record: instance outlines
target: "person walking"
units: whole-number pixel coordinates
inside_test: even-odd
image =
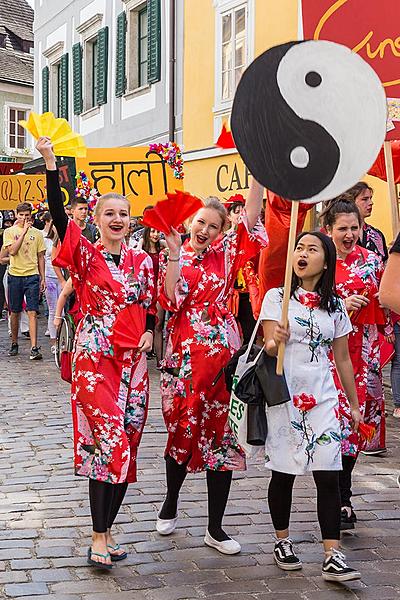
[[[240,544],[228,536],[222,528],[222,521],[229,493],[233,469],[245,469],[244,455],[227,424],[229,397],[222,378],[217,379],[217,375],[240,346],[239,332],[235,319],[227,308],[227,301],[239,269],[267,243],[265,230],[259,219],[262,202],[263,188],[253,180],[242,218],[236,230],[227,235],[223,235],[227,214],[223,204],[216,198],[208,199],[192,220],[190,236],[182,246],[181,235],[175,229],[165,238],[169,249],[160,255],[159,303],[170,312],[165,356],[161,372],[161,390],[163,413],[168,432],[168,439],[165,452],[167,487],[167,495],[157,519],[157,531],[165,536],[175,531],[178,518],[177,508],[180,489],[188,472],[206,471],[208,495],[208,527],[203,542],[224,554],[234,554],[240,551]]]
[[[25,309],[28,315],[29,325],[29,334],[31,345],[30,360],[42,360],[42,355],[37,345],[37,315],[39,308],[40,295],[45,289],[45,263],[44,256],[46,249],[42,232],[32,227],[32,206],[28,203],[20,203],[16,208],[16,221],[14,225],[4,231],[3,242],[3,250],[10,260],[8,275],[8,304],[11,315],[11,335],[12,341],[8,356],[16,356],[19,350],[18,341],[18,328],[24,302],[26,303]]]
[[[44,227],[43,231],[44,237],[44,241],[46,246],[45,259],[46,295],[46,300],[48,308],[48,322],[47,329],[49,333],[51,351],[54,355],[56,348],[56,342],[57,330],[54,324],[57,301],[62,289],[56,273],[52,264],[52,260],[53,240],[56,233],[55,230],[50,213],[48,211],[43,215]]]
[[[341,444],[338,395],[331,372],[329,354],[332,349],[343,386],[349,398],[353,429],[355,433],[361,420],[347,338],[352,329],[343,301],[336,295],[334,282],[336,255],[332,241],[321,232],[304,233],[298,237],[296,242],[287,328],[281,323],[283,288],[273,288],[267,292],[262,303],[260,318],[263,324],[265,349],[269,356],[276,356],[280,342],[285,344],[284,369],[291,401],[279,406],[267,408],[268,432],[266,443],[267,465],[272,471],[268,494],[268,503],[276,535],[273,554],[275,562],[282,570],[296,570],[302,568],[302,562],[294,552],[289,530],[293,485],[297,475],[312,473],[317,489],[317,510],[325,554],[321,574],[325,580],[342,582],[360,578],[360,573],[346,564],[344,555],[339,551],[341,507],[339,485],[339,473],[341,469]]]
[[[126,558],[127,554],[117,543],[112,535],[111,528],[118,513],[129,483],[136,482],[136,456],[147,414],[149,388],[146,355],[152,346],[154,323],[154,311],[151,307],[154,289],[152,262],[146,252],[129,250],[123,241],[129,225],[130,204],[125,197],[112,193],[99,198],[95,211],[95,219],[100,231],[100,240],[93,244],[82,235],[81,228],[66,216],[63,205],[56,162],[50,139],[43,137],[38,140],[37,149],[45,159],[49,210],[62,244],[55,262],[58,266],[68,268],[78,293],[83,316],[77,328],[72,363],[73,369],[71,394],[74,431],[74,458],[76,475],[89,477],[89,496],[93,527],[92,544],[88,551],[88,564],[103,569],[110,569],[113,562]]]
[[[349,336],[349,349],[354,372],[361,412],[366,423],[374,426],[376,435],[368,445],[360,446],[360,438],[352,430],[351,421],[347,416],[349,409],[348,399],[337,378],[341,408],[343,468],[340,478],[342,502],[342,529],[354,528],[356,517],[351,501],[351,483],[352,473],[360,450],[364,449],[372,454],[381,454],[385,452],[385,417],[384,396],[380,358],[380,347],[378,333],[378,326],[387,337],[393,332],[389,316],[383,313],[376,298],[383,270],[383,262],[377,254],[358,245],[362,221],[357,206],[345,196],[336,199],[329,204],[322,216],[324,225],[335,245],[337,253],[336,272],[336,289],[338,294],[344,301],[354,329]]]

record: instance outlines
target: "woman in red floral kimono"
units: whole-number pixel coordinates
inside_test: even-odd
[[[383,263],[378,255],[358,245],[361,221],[358,209],[355,203],[340,197],[332,202],[324,214],[324,224],[337,249],[336,286],[338,295],[343,298],[353,326],[353,331],[349,336],[349,349],[354,371],[360,409],[366,423],[375,426],[375,437],[369,442],[368,449],[383,452],[385,447],[385,419],[384,398],[380,360],[380,346],[378,336],[378,327],[388,336],[392,329],[389,316],[380,308],[377,296],[380,281],[383,271]],[[351,502],[351,475],[359,452],[362,448],[359,435],[352,430],[348,400],[335,373],[335,382],[338,387],[341,411],[343,470],[340,480],[342,503],[342,529],[353,528],[356,518]]]
[[[83,316],[77,328],[73,360],[73,370],[71,395],[73,416],[75,473],[89,478],[89,494],[93,525],[93,541],[88,553],[88,564],[109,570],[113,563],[128,556],[115,541],[111,533],[111,528],[123,500],[128,484],[136,481],[136,456],[147,414],[148,398],[148,381],[146,351],[151,350],[155,317],[147,311],[152,303],[154,284],[151,258],[144,252],[128,249],[123,241],[129,226],[129,202],[121,195],[109,194],[100,198],[95,208],[95,220],[100,230],[100,240],[94,245],[83,237],[79,228],[65,216],[55,158],[49,138],[40,138],[36,147],[45,159],[49,208],[61,241],[61,245],[56,261],[57,266],[68,268],[79,295]]]
[[[206,470],[207,476],[209,521],[204,542],[225,554],[234,554],[240,551],[240,545],[222,530],[222,520],[228,498],[233,469],[245,469],[245,458],[227,423],[229,396],[222,377],[216,377],[240,345],[239,331],[234,317],[227,308],[227,302],[239,269],[267,243],[266,232],[259,219],[263,188],[253,181],[242,219],[237,230],[221,236],[226,220],[226,208],[215,198],[208,199],[205,207],[197,212],[192,222],[190,237],[181,248],[181,238],[175,230],[166,238],[168,250],[160,254],[159,302],[173,314],[169,320],[166,353],[162,368],[161,389],[164,419],[169,433],[166,450],[167,496],[157,519],[157,531],[164,535],[172,533],[176,526],[179,491],[187,473]]]

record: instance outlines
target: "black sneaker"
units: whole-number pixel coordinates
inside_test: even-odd
[[[297,570],[302,568],[302,564],[300,560],[293,551],[293,546],[292,542],[289,538],[285,538],[275,543],[273,554],[277,566],[283,570],[291,571],[292,570]]]
[[[341,511],[341,517],[340,530],[347,530],[354,529],[354,525],[357,521],[357,518],[355,513],[351,507],[343,507]]]
[[[12,343],[10,349],[8,353],[8,356],[14,356],[18,355],[18,343]]]
[[[22,332],[22,334],[25,338],[29,338],[30,336],[30,335],[29,331],[26,331]]]
[[[30,360],[40,360],[42,359],[42,355],[40,351],[40,348],[36,346],[35,346],[31,348],[30,356]]]
[[[327,581],[334,581],[341,582],[360,579],[362,575],[358,571],[348,566],[345,561],[345,555],[336,549],[332,549],[332,555],[325,559],[322,568],[322,578]]]

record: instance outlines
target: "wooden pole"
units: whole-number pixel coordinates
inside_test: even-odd
[[[399,230],[399,215],[397,193],[395,181],[394,177],[394,173],[392,152],[391,141],[384,141],[384,150],[387,179],[391,209],[392,220],[392,224],[393,240],[397,237]]]
[[[296,237],[297,226],[299,206],[299,202],[293,200],[291,210],[291,218],[288,243],[284,287],[281,322],[288,326],[288,313],[290,294],[293,266],[293,254]],[[283,363],[285,348],[285,344],[281,343],[278,348],[277,367],[276,372],[279,376],[283,374]]]

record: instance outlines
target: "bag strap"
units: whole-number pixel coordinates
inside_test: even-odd
[[[261,317],[259,317],[256,324],[249,342],[248,347],[244,355],[246,362],[257,335],[258,330],[261,322]],[[263,347],[259,354],[260,355],[263,350]]]

